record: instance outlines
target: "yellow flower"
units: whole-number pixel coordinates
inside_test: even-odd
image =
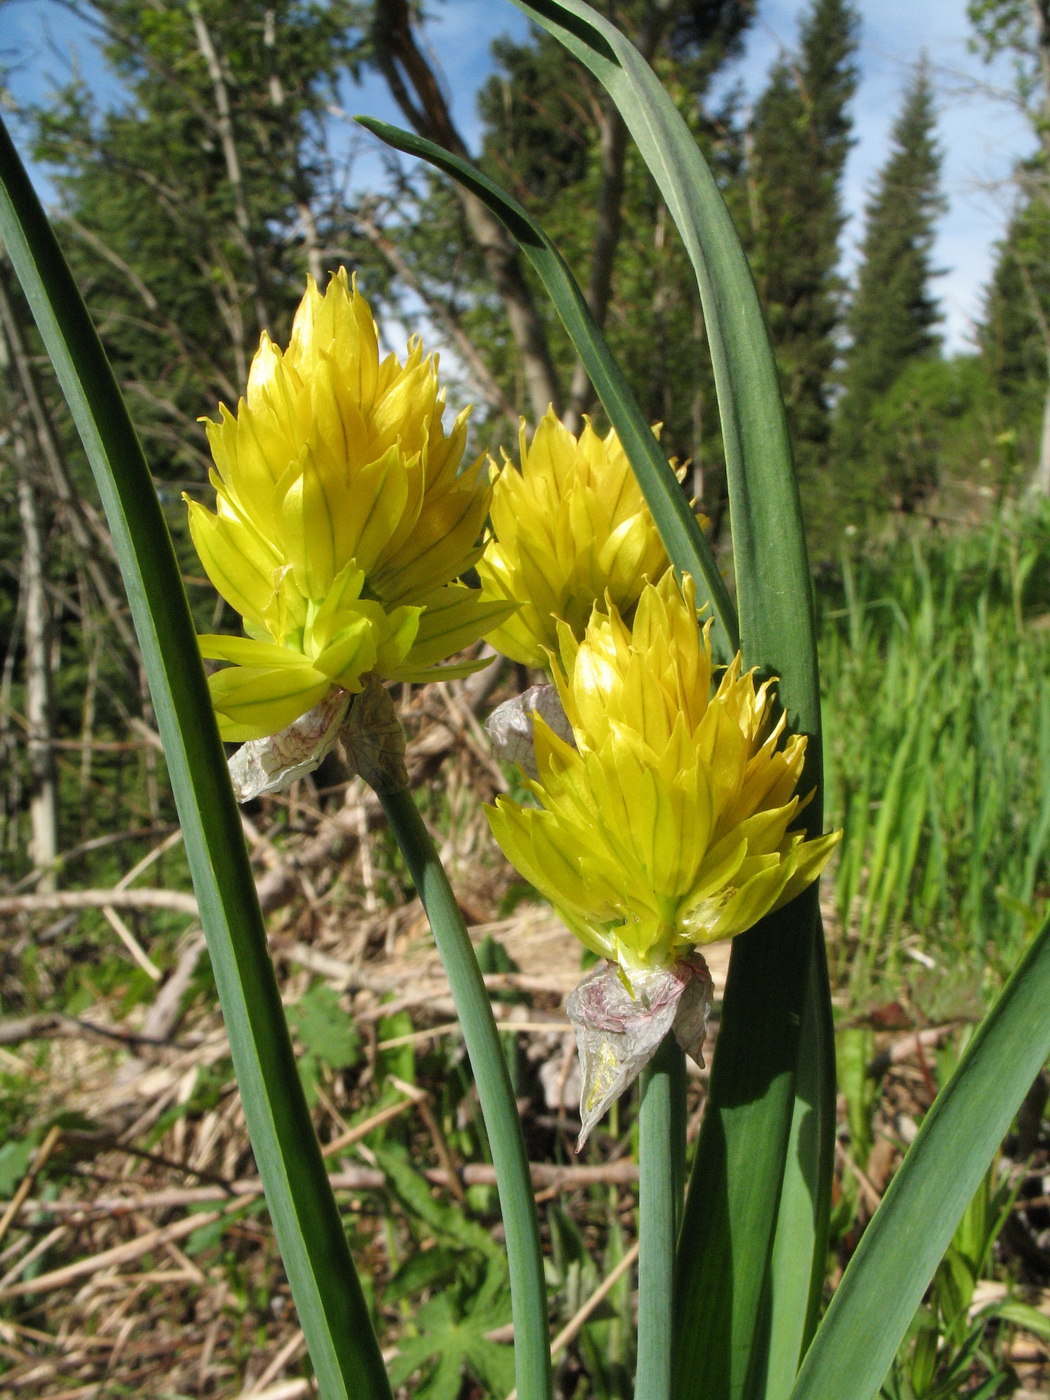
[[[565,625],[559,630],[560,659],[553,662],[554,679],[576,743],[559,738],[538,715],[533,719],[538,780],[527,783],[542,808],[525,807],[504,797],[488,813],[493,832],[508,858],[551,902],[586,946],[618,965],[627,973],[681,964],[696,947],[740,933],[803,890],[820,873],[841,832],[809,840],[790,828],[802,804],[797,794],[807,739],[794,734],[781,743],[785,719],[772,723],[770,682],[756,687],[753,673],[741,674],[739,657],[726,669],[713,694],[709,628],[698,629],[692,580],[684,579],[684,594],[668,572],[657,585],[644,587],[631,629],[615,607],[593,614],[581,643]]]
[[[393,353],[382,360],[370,307],[341,269],[322,296],[311,278],[284,352],[263,334],[236,417],[224,405],[207,430],[215,464],[216,512],[188,500],[193,541],[213,585],[242,617],[247,638],[209,635],[198,639],[204,656],[234,663],[209,679],[222,734],[228,740],[252,740],[276,733],[323,700],[335,687],[357,694],[370,676],[415,681],[466,674],[480,662],[437,668],[437,663],[475,641],[512,609],[454,581],[475,562],[491,491],[481,477],[482,460],[457,476],[465,445],[467,411],[457,417],[448,436],[443,429],[444,393],[438,386],[436,357],[424,358],[419,339],[411,340],[404,365]]]
[[[538,426],[530,447],[526,442],[524,422],[520,434],[520,472],[507,460],[499,472],[492,463],[494,485],[491,512],[492,533],[477,569],[487,596],[522,602],[522,607],[488,636],[493,646],[512,659],[533,667],[547,667],[547,651],[558,651],[558,620],[566,622],[575,637],[582,638],[593,606],[607,598],[628,619],[646,581],[655,583],[670,567],[666,551],[624,451],[614,430],[601,439],[587,421],[578,441],[550,409]]]

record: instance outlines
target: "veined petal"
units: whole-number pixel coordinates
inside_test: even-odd
[[[209,659],[227,660],[244,667],[286,668],[296,670],[310,670],[310,661],[300,652],[274,643],[216,634],[202,634],[197,638],[202,657]]]
[[[220,735],[227,741],[238,742],[264,738],[284,728],[323,699],[331,688],[331,681],[309,667],[290,667],[264,668],[233,666],[209,676],[209,689],[219,722]]]
[[[486,806],[485,810],[491,829],[508,857],[525,878],[557,905],[567,907],[587,916],[593,914],[593,895],[588,885],[580,876],[579,859],[551,840],[549,815],[538,811],[513,806],[500,797],[495,806]],[[610,916],[615,917],[615,910],[610,910]]]
[[[458,584],[451,584],[427,596],[423,606],[417,635],[410,654],[413,664],[428,666],[471,645],[498,623],[505,621],[516,609],[516,604],[486,598],[481,591]]]
[[[466,678],[484,668],[492,658],[484,656],[463,661],[446,663],[422,668],[413,666],[410,655],[404,663],[390,670],[388,679],[423,685],[432,681],[447,681]]]
[[[371,619],[357,614],[348,624],[313,661],[313,667],[343,689],[355,693],[363,689],[362,676],[373,668],[376,658],[375,626]]]
[[[242,616],[259,625],[263,625],[265,609],[273,595],[272,571],[275,556],[262,541],[252,537],[248,530],[238,531],[237,527],[219,520],[202,506],[186,497],[191,536],[206,573],[218,592]]]
[[[558,657],[550,659],[553,676],[575,744],[556,738],[539,718],[532,722],[538,777],[528,785],[544,810],[520,817],[530,835],[529,852],[522,850],[522,830],[513,826],[511,800],[501,799],[502,822],[492,828],[512,861],[528,859],[533,883],[582,924],[614,939],[623,966],[646,966],[683,956],[690,946],[739,934],[815,878],[827,859],[836,836],[811,841],[790,829],[803,803],[793,789],[800,771],[805,739],[794,737],[778,750],[768,683],[756,687],[754,672],[742,673],[738,659],[726,669],[711,700],[710,624],[700,628],[690,580],[681,589],[667,572],[656,585],[643,588],[630,628],[612,603],[594,611],[582,640],[560,624]],[[549,876],[571,852],[572,879]],[[615,926],[608,918],[610,908],[621,914]],[[537,832],[542,830],[543,852],[537,853]]]
[[[305,449],[297,468],[296,477],[285,495],[281,510],[281,540],[301,591],[308,597],[324,599],[343,563],[336,551],[336,517],[343,504],[338,483],[323,476],[313,451]]]
[[[799,840],[791,852],[791,873],[773,908],[779,908],[791,901],[819,876],[826,864],[834,847],[839,844],[843,834],[840,829],[806,841]]]
[[[405,460],[396,444],[357,474],[352,490],[344,502],[343,544],[346,552],[370,575],[401,523],[409,503],[409,483],[405,469]]]

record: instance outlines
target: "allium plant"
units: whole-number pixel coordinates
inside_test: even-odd
[[[748,930],[765,915],[789,903],[821,872],[840,833],[809,840],[792,826],[801,804],[797,792],[807,740],[795,734],[782,743],[785,715],[774,722],[771,681],[756,686],[754,673],[741,674],[738,656],[724,671],[713,693],[709,626],[699,630],[691,578],[679,585],[669,570],[655,587],[639,578],[640,595],[631,628],[613,605],[595,609],[579,643],[566,622],[559,622],[559,654],[547,654],[570,734],[561,738],[538,712],[533,716],[536,779],[524,779],[539,808],[501,797],[488,813],[493,832],[508,858],[548,899],[580,941],[604,961],[569,999],[583,1068],[581,1145],[598,1118],[653,1057],[669,1029],[700,1064],[710,980],[699,949]]]
[[[420,340],[411,342],[404,364],[393,353],[381,359],[371,308],[341,268],[322,295],[311,279],[284,351],[263,334],[236,417],[224,405],[207,432],[215,462],[216,512],[188,499],[192,538],[212,584],[242,618],[247,637],[201,636],[202,655],[232,663],[208,679],[223,739],[238,741],[271,737],[320,705],[299,747],[319,758],[351,695],[364,689],[368,677],[416,682],[465,675],[483,661],[437,667],[511,612],[514,604],[489,600],[457,580],[480,556],[478,541],[491,496],[479,461],[462,471],[467,411],[457,417],[448,436],[443,429],[444,392],[439,389],[436,357],[424,357]]]
[[[558,650],[558,623],[566,623],[576,637],[582,637],[594,604],[607,598],[629,620],[645,582],[655,583],[670,567],[666,549],[615,428],[600,437],[588,420],[580,436],[573,435],[550,409],[537,425],[530,444],[524,419],[519,434],[520,469],[507,458],[499,471],[494,466],[490,532],[477,572],[488,595],[516,603],[515,611],[488,637],[505,656],[525,665],[546,669],[549,652]]]
[[[239,796],[271,789],[310,767],[339,732],[381,800],[427,910],[456,1001],[496,1169],[511,1278],[518,1397],[550,1400],[547,1302],[536,1209],[512,1087],[484,982],[449,885],[404,781],[401,733],[383,680],[426,680],[443,660],[494,628],[509,654],[552,669],[554,683],[519,704],[509,723],[540,807],[501,805],[492,817],[499,839],[606,965],[576,1003],[586,1029],[615,1035],[639,1022],[646,1042],[640,1096],[638,1400],[871,1400],[1009,1121],[1050,1050],[1050,925],[1040,931],[925,1120],[820,1323],[835,1122],[831,1002],[813,882],[835,838],[821,834],[819,708],[809,577],[777,372],[744,254],[714,180],[681,116],[637,51],[584,0],[515,0],[596,74],[620,112],[677,226],[697,276],[715,372],[733,521],[735,608],[693,513],[560,255],[524,210],[460,157],[370,120],[366,126],[458,179],[502,219],[533,264],[597,389],[617,436],[572,438],[551,418],[495,488],[498,500],[527,502],[528,521],[497,504],[485,596],[459,578],[479,557],[489,489],[477,464],[461,473],[465,421],[445,432],[435,365],[418,346],[381,361],[369,307],[342,274],[322,293],[311,285],[284,352],[264,337],[241,408],[212,425],[217,510],[192,506],[194,537],[213,582],[242,618],[247,636],[202,638],[205,654],[228,663],[207,685],[173,553],[142,451],[82,302],[12,144],[0,127],[0,233],[32,308],[94,470],[128,588],[259,1173],[323,1400],[391,1400],[389,1383],[301,1088],[218,733],[244,741],[233,769]],[[684,1205],[684,1082],[675,1033],[693,1049],[709,995],[700,948],[715,937],[734,938],[701,1134]],[[691,580],[712,605],[712,631],[700,630]],[[607,499],[592,487],[599,466],[620,482]],[[531,545],[518,525],[540,523],[547,542]],[[625,474],[620,442],[653,519]],[[598,1042],[604,1074],[616,1045]]]

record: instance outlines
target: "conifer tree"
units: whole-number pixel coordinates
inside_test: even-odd
[[[1017,433],[1015,456],[1022,462],[1038,464],[1028,484],[1041,495],[1050,492],[1050,261],[1050,204],[1044,199],[1038,178],[1042,174],[1038,160],[1033,171],[1037,181],[1022,190],[1021,198],[998,250],[998,257],[986,295],[978,338],[983,363],[994,387],[1001,426]]]
[[[766,310],[781,372],[798,465],[805,475],[818,470],[825,464],[830,425],[830,394],[842,314],[843,284],[837,273],[842,225],[841,181],[851,141],[849,105],[857,84],[856,52],[859,22],[850,0],[814,0],[802,21],[798,58],[784,56],[773,66],[767,87],[756,105],[750,131],[749,174],[753,191],[751,257]]]
[[[1012,427],[1026,418],[1024,402],[1031,399],[1033,359],[1042,359],[1042,405],[1038,447],[1033,454],[1035,465],[1029,484],[1034,495],[1050,496],[1050,276],[1048,272],[1047,239],[1050,216],[1050,0],[971,0],[967,10],[975,32],[976,46],[987,62],[1008,53],[1015,73],[1011,103],[1025,115],[1038,144],[1037,152],[1017,166],[1018,208],[1004,243],[988,301],[986,323],[981,335],[982,349],[1011,408]]]
[[[85,83],[75,80],[32,116],[37,159],[51,164],[60,198],[60,232],[158,472],[200,471],[207,461],[202,433],[191,425],[218,396],[235,403],[262,328],[285,336],[307,271],[323,279],[327,266],[322,246],[340,214],[325,181],[319,126],[339,78],[352,58],[354,0],[247,0],[235,10],[217,0],[142,6],[123,0],[98,0],[94,7],[104,61],[125,86],[120,101],[103,106]]]
[[[911,362],[937,353],[941,341],[936,328],[942,314],[930,286],[935,273],[931,261],[936,219],[945,207],[939,184],[941,153],[936,141],[933,93],[925,59],[921,60],[906,91],[901,111],[892,129],[890,155],[880,171],[868,208],[855,295],[847,319],[850,344],[843,375],[844,395],[839,411],[836,439],[840,467],[855,479],[857,466],[871,445],[866,439],[873,408]]]

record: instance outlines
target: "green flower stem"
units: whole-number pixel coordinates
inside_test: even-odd
[[[674,1341],[674,1267],[685,1171],[685,1075],[683,1054],[670,1032],[642,1076],[639,1129],[640,1192],[639,1197],[639,1315],[635,1400],[670,1400]]]
[[[511,1281],[517,1392],[521,1400],[550,1400],[551,1370],[546,1288],[538,1224],[528,1161],[511,1082],[487,991],[461,913],[429,833],[407,787],[379,793],[380,800],[428,916],[458,1012],[476,1084],[497,1177]]]

